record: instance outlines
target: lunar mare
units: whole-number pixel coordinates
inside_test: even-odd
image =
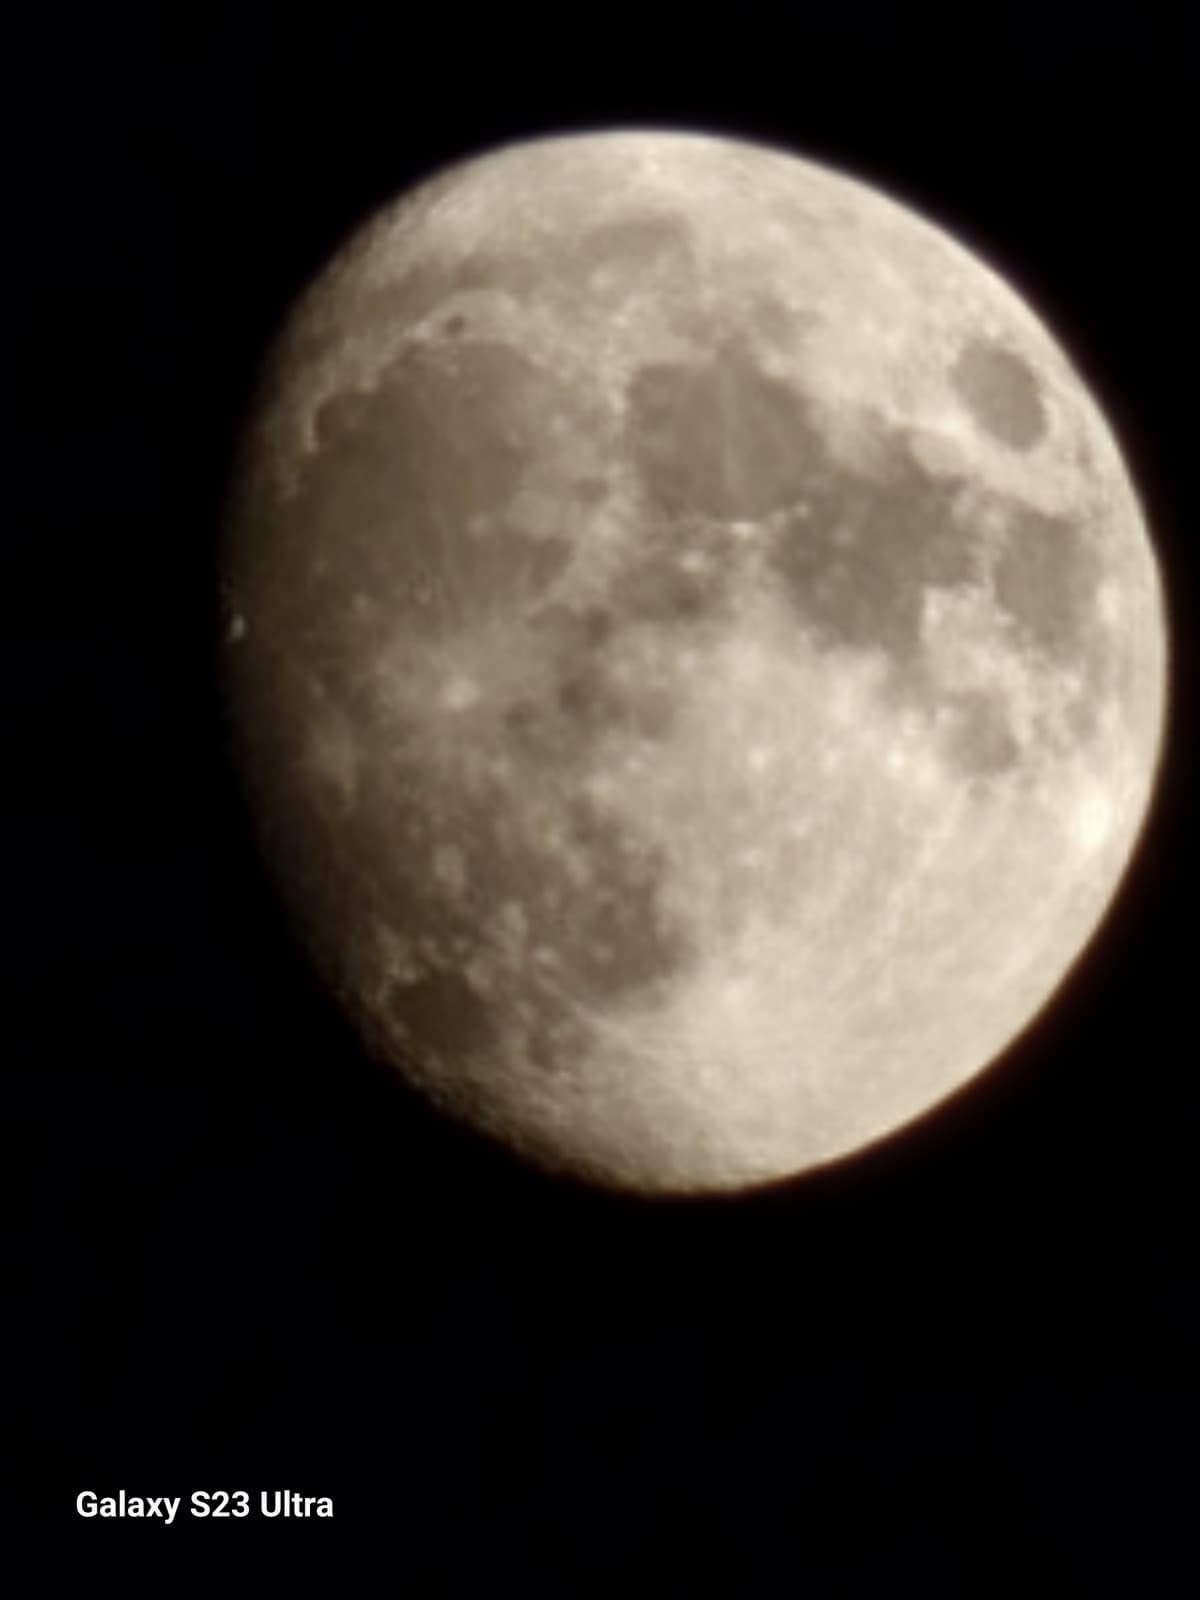
[[[924,1113],[994,1060],[1043,1008],[1102,920],[1141,830],[1160,753],[1167,647],[1159,577],[1134,490],[1109,427],[1059,344],[1007,284],[933,224],[857,181],[776,150],[708,136],[630,130],[524,142],[449,169],[379,215],[299,305],[272,358],[246,451],[226,548],[229,677],[242,759],[273,865],[320,965],[374,1049],[442,1107],[544,1165],[642,1191],[720,1191],[784,1177],[853,1153]]]

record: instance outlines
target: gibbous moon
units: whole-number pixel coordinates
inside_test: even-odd
[[[715,1192],[772,1181],[857,1152],[927,1111],[993,1061],[1045,1006],[1105,915],[1143,825],[1163,741],[1167,649],[1161,583],[1137,498],[1110,429],[1060,345],[1005,281],[929,221],[858,181],[776,149],[698,133],[622,130],[524,141],[444,171],[370,222],[301,301],[274,351],[248,437],[225,549],[229,681],[240,751],[269,858],[315,957],[369,1044],[439,1106],[543,1166],[634,1191]]]

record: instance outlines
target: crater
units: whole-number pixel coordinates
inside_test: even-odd
[[[331,342],[338,343],[349,332],[359,331],[369,336],[382,327],[405,328],[432,316],[447,299],[465,291],[488,290],[518,298],[536,295],[545,278],[545,262],[518,250],[491,250],[479,251],[461,259],[444,258],[413,263],[398,276],[375,284],[360,282],[349,303],[344,295],[338,303],[340,314]],[[293,360],[304,361],[319,355],[331,343],[330,329],[321,319],[313,318],[296,331]],[[345,318],[352,319],[348,329]]]
[[[1035,374],[1024,360],[1004,347],[982,339],[973,339],[965,345],[949,372],[951,385],[978,425],[1000,443],[1016,451],[1028,451],[1043,437],[1047,426],[1044,406]]]

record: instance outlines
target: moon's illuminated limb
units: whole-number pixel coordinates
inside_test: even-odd
[[[1166,642],[1158,576],[1134,492],[1108,427],[1061,349],[1012,290],[939,230],[862,185],[779,152],[699,136],[624,133],[525,143],[445,173],[373,223],[300,307],[274,358],[229,545],[230,661],[247,765],[281,876],[321,962],[374,1044],[442,1104],[544,1162],[641,1189],[721,1189],[786,1175],[858,1149],[928,1109],[993,1059],[1044,1005],[1097,926],[1123,873],[1147,807],[1162,738]]]

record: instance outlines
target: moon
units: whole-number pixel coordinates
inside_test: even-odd
[[[778,148],[703,132],[617,128],[515,142],[441,171],[369,222],[301,299],[272,352],[246,438],[224,544],[227,682],[240,762],[273,872],[321,971],[368,1046],[442,1109],[543,1168],[638,1193],[705,1193],[757,1186],[847,1157],[913,1122],[994,1062],[1052,998],[1107,913],[1143,827],[1161,756],[1168,653],[1161,577],[1135,488],[1110,427],[1061,345],[1011,286],[934,222],[857,179]]]

